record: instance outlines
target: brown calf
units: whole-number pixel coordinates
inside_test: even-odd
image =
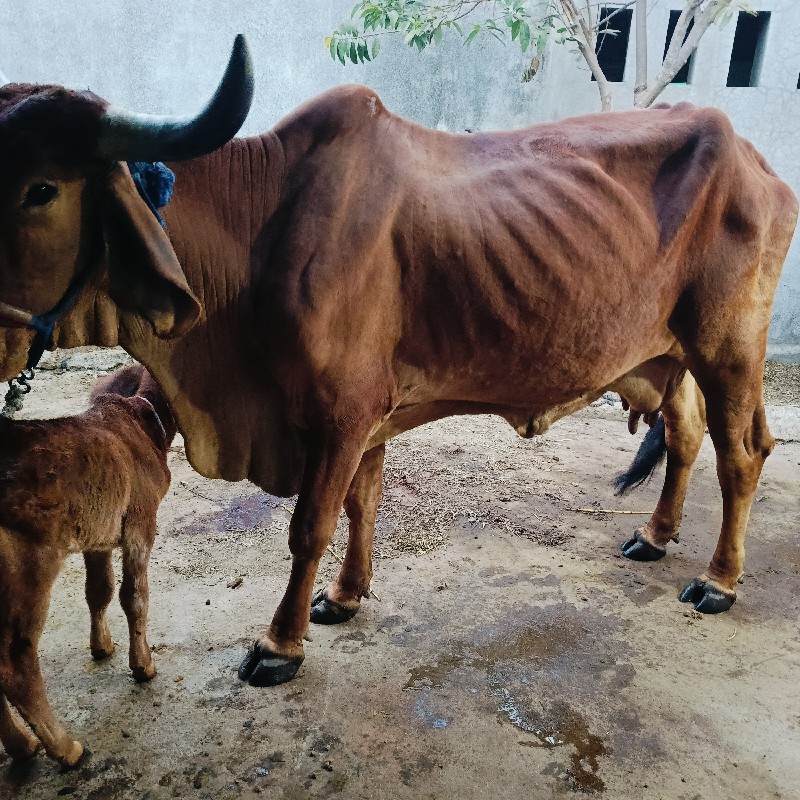
[[[0,740],[8,753],[16,759],[31,756],[42,743],[48,755],[66,766],[75,765],[84,753],[83,745],[73,740],[50,708],[38,659],[38,643],[48,611],[51,588],[68,554],[83,551],[86,569],[86,596],[91,616],[91,653],[97,660],[108,656],[115,650],[104,614],[114,593],[115,579],[111,559],[111,549],[121,545],[123,570],[120,600],[128,621],[130,636],[129,663],[135,679],[144,682],[157,674],[146,638],[148,602],[147,566],[156,531],[156,511],[171,482],[165,456],[176,431],[174,421],[157,385],[143,367],[134,365],[101,380],[93,387],[91,408],[81,415],[50,420],[16,421],[0,418]]]

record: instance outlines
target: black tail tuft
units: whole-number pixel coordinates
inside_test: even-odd
[[[614,479],[612,483],[616,495],[623,495],[642,484],[650,478],[658,465],[662,462],[667,452],[664,417],[660,414],[658,419],[645,436],[629,468]]]

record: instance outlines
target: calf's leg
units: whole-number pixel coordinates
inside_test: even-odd
[[[24,759],[33,756],[40,747],[40,742],[27,727],[9,704],[4,695],[0,691],[0,742],[8,754],[15,759]]]
[[[350,522],[347,549],[337,578],[313,595],[310,618],[311,622],[322,624],[337,624],[351,619],[358,611],[362,597],[368,597],[372,575],[372,551],[377,513],[381,497],[385,444],[382,443],[364,453],[345,497],[344,506]]]
[[[91,624],[90,647],[93,658],[100,660],[108,657],[115,651],[106,617],[106,611],[113,597],[115,588],[115,578],[110,551],[87,551],[83,554],[86,572],[85,594],[90,613]]]
[[[63,554],[42,547],[28,549],[15,564],[2,563],[3,575],[9,589],[7,606],[0,622],[0,686],[8,701],[19,713],[45,748],[47,755],[66,766],[74,766],[83,754],[83,746],[72,738],[56,717],[49,704],[37,652],[38,644],[46,619],[52,585],[63,562]],[[9,712],[5,719],[12,719]]]
[[[127,518],[123,535],[122,550],[122,562],[123,574],[120,592],[120,602],[127,619],[129,630],[129,665],[135,680],[141,682],[152,679],[156,674],[156,668],[146,637],[149,602],[148,566],[156,529],[155,517],[142,521]]]
[[[319,562],[334,533],[340,509],[362,456],[368,435],[368,428],[360,433],[338,429],[321,433],[309,449],[301,490],[290,524],[289,546],[292,557],[292,566],[287,589],[276,611],[269,629],[256,640],[239,668],[239,677],[255,686],[277,685],[293,679],[304,659],[302,640],[309,624],[313,588]]]

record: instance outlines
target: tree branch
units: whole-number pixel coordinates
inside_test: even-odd
[[[572,28],[574,33],[581,33],[576,38],[576,43],[580,52],[590,69],[598,85],[601,101],[601,111],[611,110],[613,98],[610,85],[600,65],[595,52],[593,35],[582,13],[576,6],[573,0],[558,0],[562,9],[564,21]]]
[[[703,35],[721,10],[731,4],[732,0],[712,0],[701,11],[702,0],[689,0],[678,20],[667,52],[658,75],[648,90],[635,99],[635,107],[647,108],[671,81],[697,47]],[[694,24],[687,37],[686,32],[693,18]]]
[[[647,59],[647,0],[637,0],[635,9],[636,25],[636,73],[634,91],[634,106],[639,97],[645,94],[647,90],[647,74],[648,70]]]

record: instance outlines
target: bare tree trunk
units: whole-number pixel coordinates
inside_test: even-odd
[[[578,47],[596,80],[601,100],[601,111],[608,111],[612,109],[613,96],[610,84],[602,70],[598,61],[593,46],[588,47],[579,43]]]
[[[636,0],[635,10],[636,24],[636,72],[634,92],[634,105],[637,106],[639,100],[647,91],[647,0]]]
[[[577,41],[577,45],[579,50],[590,69],[597,83],[601,101],[601,111],[611,111],[613,96],[610,85],[600,65],[595,52],[594,26],[587,23],[582,13],[576,6],[574,0],[559,0],[564,19],[572,29]]]
[[[641,108],[649,107],[686,62],[697,46],[700,40],[719,12],[731,4],[732,0],[712,0],[702,8],[704,0],[688,0],[676,24],[669,47],[660,70],[650,87],[640,94],[635,95],[634,106]],[[694,24],[688,36],[685,35],[692,20]]]

